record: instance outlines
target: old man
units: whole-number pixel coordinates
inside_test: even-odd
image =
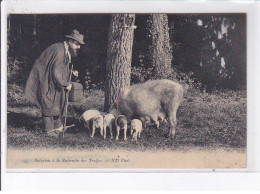
[[[43,52],[35,62],[33,66],[25,88],[25,93],[26,99],[34,103],[41,109],[43,121],[45,128],[46,135],[51,136],[58,137],[63,130],[63,126],[61,118],[64,114],[65,106],[66,92],[70,90],[72,86],[69,82],[70,72],[69,66],[72,57],[76,57],[81,44],[84,44],[83,38],[85,37],[76,30],[73,30],[71,34],[66,36],[65,42],[60,42],[52,45],[45,50]]]

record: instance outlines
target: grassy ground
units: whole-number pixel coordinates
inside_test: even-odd
[[[165,136],[168,134],[168,124],[163,122],[158,130],[152,125],[145,128],[137,145],[130,141],[129,137],[127,141],[122,141],[122,135],[119,141],[107,139],[103,140],[98,131],[93,139],[91,139],[88,132],[81,128],[76,131],[75,128],[71,128],[66,135],[65,139],[62,143],[50,137],[45,137],[41,130],[43,127],[40,112],[35,106],[26,103],[22,95],[24,89],[16,85],[8,85],[8,129],[7,134],[8,147],[21,149],[26,148],[53,148],[89,150],[97,149],[116,149],[137,150],[141,151],[150,150],[178,150],[199,149],[203,148],[212,149],[220,148],[246,150],[246,135],[247,131],[246,120],[246,92],[240,92],[229,91],[221,92],[216,92],[212,94],[202,93],[194,91],[190,91],[185,94],[184,100],[177,114],[178,122],[175,139],[169,139]],[[90,108],[102,109],[104,102],[104,95],[102,91],[98,90],[92,90],[86,94],[86,98],[82,102],[70,104],[70,109],[69,122],[72,123],[78,115]],[[75,112],[74,115],[71,106]]]

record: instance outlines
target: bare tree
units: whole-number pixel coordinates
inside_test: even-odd
[[[107,52],[106,77],[105,100],[104,110],[107,111],[110,107],[117,99],[121,91],[128,86],[130,86],[131,69],[132,51],[132,46],[133,46],[135,14],[113,14],[111,20],[109,31],[108,45]]]

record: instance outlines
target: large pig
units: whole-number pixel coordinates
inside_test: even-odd
[[[128,120],[136,118],[140,119],[143,121],[151,119],[156,123],[157,127],[159,127],[159,119],[163,119],[168,118],[169,123],[170,127],[169,136],[175,137],[175,129],[177,122],[176,117],[176,113],[179,106],[182,100],[183,96],[183,90],[182,86],[178,83],[170,80],[153,80],[143,83],[130,86],[120,93],[117,103],[117,108],[122,114],[126,116]]]

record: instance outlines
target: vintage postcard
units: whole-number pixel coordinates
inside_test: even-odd
[[[3,55],[2,64],[6,69],[5,77],[7,102],[5,112],[7,121],[2,133],[6,141],[6,167],[8,171],[39,170],[46,171],[64,169],[91,170],[95,169],[136,170],[216,169],[247,169],[248,128],[247,121],[247,111],[248,103],[247,96],[248,44],[248,13],[247,9],[209,11],[203,10],[158,11],[151,9],[146,11],[136,10],[125,10],[103,9],[70,12],[66,6],[55,11],[42,2],[42,9],[31,11],[29,7],[12,12],[12,6],[5,6],[4,16],[5,44],[6,54]]]

